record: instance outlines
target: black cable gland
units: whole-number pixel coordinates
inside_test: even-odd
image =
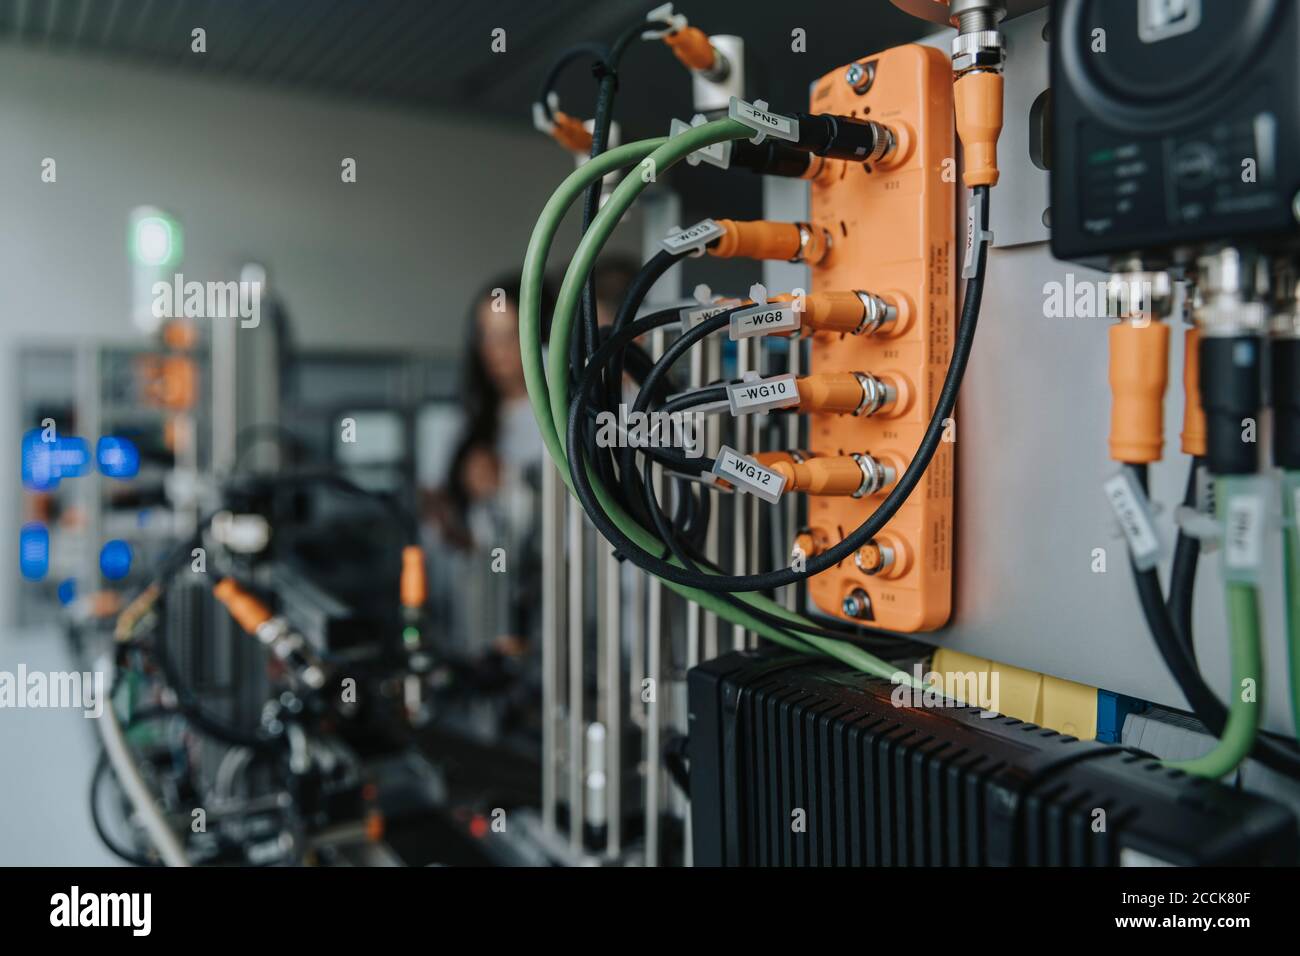
[[[888,130],[876,122],[831,114],[800,114],[798,118],[799,126],[798,146],[820,156],[854,162],[868,161],[883,149],[882,139],[889,135]]]
[[[1211,473],[1217,475],[1248,475],[1258,471],[1258,448],[1256,439],[1259,413],[1262,405],[1262,341],[1257,335],[1215,336],[1205,335],[1200,341],[1200,391],[1207,422],[1207,462]]]

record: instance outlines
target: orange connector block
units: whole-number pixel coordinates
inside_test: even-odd
[[[950,60],[938,49],[906,44],[871,57],[875,80],[861,96],[843,81],[843,68],[828,73],[813,86],[811,111],[872,118],[898,131],[908,146],[891,162],[870,167],[846,162],[810,182],[812,223],[830,230],[834,252],[812,268],[812,296],[823,291],[864,290],[890,295],[904,305],[899,318],[870,336],[816,332],[811,345],[810,373],[868,371],[909,383],[910,395],[905,408],[887,416],[858,417],[827,412],[810,415],[810,451],[830,458],[860,452],[905,467],[919,444],[937,400],[952,349],[956,288],[955,183],[945,180],[945,167],[955,154]],[[839,618],[901,633],[937,629],[949,619],[952,599],[953,499],[953,443],[943,442],[918,486],[876,541],[896,556],[887,573],[870,573],[871,561],[849,559],[809,580],[809,595],[820,609]],[[870,516],[889,489],[862,497],[818,496],[808,498],[808,526],[828,530],[831,545]],[[870,596],[871,619],[850,618],[843,612],[844,597],[860,588]]]

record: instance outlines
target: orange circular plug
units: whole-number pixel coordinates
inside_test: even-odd
[[[796,550],[800,552],[806,557],[816,556],[830,546],[830,537],[823,529],[815,527],[809,527],[800,532],[796,537],[792,551]]]
[[[953,85],[956,129],[964,151],[963,181],[968,188],[996,185],[999,179],[997,160],[997,144],[1003,124],[1003,78],[1000,73],[985,71],[974,71],[959,77]]]
[[[1205,411],[1201,401],[1199,382],[1199,356],[1200,330],[1194,327],[1186,329],[1184,340],[1184,366],[1183,381],[1185,397],[1183,428],[1181,435],[1181,449],[1185,454],[1202,457],[1207,454],[1207,427]]]
[[[898,579],[907,573],[911,565],[911,552],[905,541],[900,537],[890,532],[884,532],[855,552],[854,563],[864,574],[889,579]]]
[[[1151,463],[1160,459],[1163,446],[1163,403],[1168,377],[1168,351],[1170,330],[1164,322],[1148,321],[1144,323],[1121,322],[1112,326],[1109,333],[1109,379],[1112,395],[1109,443],[1111,458],[1129,464]]]

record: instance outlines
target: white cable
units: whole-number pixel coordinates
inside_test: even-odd
[[[190,866],[178,837],[165,820],[135,763],[113,706],[111,696],[103,702],[102,712],[97,722],[107,756],[119,783],[141,821],[145,830],[164,864],[168,866],[185,867]],[[102,659],[100,669],[104,674],[104,687],[113,687],[114,669],[111,652]]]

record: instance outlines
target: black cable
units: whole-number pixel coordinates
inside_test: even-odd
[[[849,629],[820,626],[807,621],[796,621],[779,616],[748,604],[735,595],[727,592],[720,592],[718,597],[728,604],[779,631],[788,639],[803,644],[799,635],[810,634],[831,639],[848,641],[873,650],[908,652],[915,651],[919,645],[906,639],[881,633],[872,633],[860,628]],[[646,461],[643,485],[646,497],[646,509],[654,524],[656,532],[665,542],[675,558],[685,566],[698,571],[704,560],[698,555],[692,555],[689,549],[667,524],[667,517],[657,497],[652,479],[652,463]]]
[[[602,44],[597,42],[583,42],[565,49],[548,70],[541,85],[538,100],[548,120],[554,120],[554,116],[549,100],[560,75],[567,66],[583,57],[589,57],[599,64],[610,66],[608,49]]]
[[[1193,638],[1193,594],[1200,553],[1200,543],[1198,539],[1180,529],[1177,538],[1172,565],[1167,606],[1174,628],[1189,658],[1195,664],[1196,656]],[[1204,465],[1204,459],[1197,456],[1191,459],[1183,503],[1185,507],[1194,509],[1197,504],[1197,481],[1200,468]]]
[[[282,748],[287,743],[283,737],[268,737],[236,727],[205,710],[194,691],[186,684],[168,650],[166,635],[159,627],[155,632],[152,644],[155,658],[168,685],[176,696],[178,708],[184,717],[199,730],[217,740],[232,746],[244,746],[259,752],[269,752]]]
[[[613,103],[617,85],[617,76],[613,64],[597,65],[596,71],[599,81],[599,87],[593,124],[590,156],[594,159],[607,149],[613,113]],[[584,346],[583,359],[595,352],[599,343],[598,320],[595,293],[595,269],[588,273],[583,287],[581,303]],[[584,197],[581,231],[580,235],[585,235],[599,208],[599,200],[603,184],[603,178],[597,178],[588,188]]]
[[[630,339],[627,329],[611,338],[593,357],[577,389],[570,416],[568,433],[570,465],[575,491],[593,523],[621,554],[649,572],[671,582],[713,592],[773,590],[803,580],[834,567],[867,543],[890,521],[918,484],[943,439],[946,423],[952,414],[971,351],[979,315],[987,257],[987,243],[977,245],[975,275],[967,282],[950,365],[925,434],[907,468],[876,511],[861,525],[835,545],[808,559],[801,571],[790,568],[749,575],[708,575],[680,569],[641,549],[608,520],[596,500],[582,458],[582,444],[577,440],[594,374],[608,360],[616,349]],[[645,392],[687,348],[730,321],[731,309],[701,323],[673,342],[642,385]],[[976,187],[972,200],[981,203],[983,221],[988,222],[988,187]],[[643,393],[636,403],[643,409],[648,400]]]
[[[98,796],[102,783],[111,769],[106,750],[101,748],[91,779],[89,797],[92,824],[101,841],[112,853],[128,863],[144,867],[157,867],[162,865],[161,861],[135,852],[120,845],[109,833],[100,812]],[[177,711],[167,708],[149,708],[138,711],[127,723],[124,732],[142,723],[171,716],[179,716]],[[106,706],[111,706],[111,694]]]
[[[137,853],[120,845],[110,836],[100,814],[98,804],[98,793],[103,779],[107,776],[109,764],[106,752],[101,749],[92,777],[90,787],[90,807],[92,823],[98,836],[107,849],[122,860],[135,866],[148,867],[155,867],[163,865],[159,861]]]
[[[571,472],[575,469],[575,492],[597,528],[622,553],[631,556],[635,563],[648,570],[632,553],[647,555],[617,529],[596,500],[585,467],[586,456],[581,434],[581,424],[587,420],[587,409],[601,371],[617,351],[638,336],[677,320],[677,310],[664,310],[632,323],[608,339],[591,359],[579,382],[575,398],[570,407],[567,454]],[[699,324],[675,340],[665,351],[664,357],[679,356],[708,335],[726,326],[737,306]],[[625,441],[621,460],[625,463],[620,479],[624,484],[624,505],[632,504],[632,516],[637,517],[642,508],[628,492],[627,475],[632,470],[635,451]],[[647,394],[653,392],[665,372],[662,358],[644,382],[638,400],[642,413],[648,401]],[[696,469],[703,463],[696,460]],[[713,467],[711,460],[706,467]]]
[[[1155,569],[1141,570],[1130,560],[1140,605],[1153,640],[1165,664],[1198,720],[1217,738],[1221,735],[1228,719],[1228,710],[1205,681],[1175,628],[1163,596],[1158,575]],[[1277,772],[1300,780],[1300,753],[1260,733],[1250,755]],[[1129,465],[1143,490],[1147,489],[1147,465]]]
[[[643,264],[628,287],[612,324],[611,333],[615,335],[634,320],[653,287],[684,255],[661,250]],[[615,356],[609,367],[609,380],[607,384],[607,396],[610,405],[618,404],[624,363],[622,354]]]
[[[628,289],[613,323],[612,334],[617,335],[633,321],[655,283],[684,256],[661,250],[643,264]],[[631,505],[631,514],[639,520],[645,516],[640,513],[641,496],[636,486],[637,476],[630,448],[625,448],[622,454],[617,456],[619,463],[619,481],[622,487],[625,506]],[[608,364],[606,384],[607,407],[617,407],[620,403],[624,364],[622,353],[618,351]],[[642,390],[646,386],[642,378]]]
[[[542,86],[540,101],[546,117],[553,120],[554,116],[549,103],[549,97],[560,72],[568,64],[585,55],[594,59],[593,74],[599,83],[592,126],[592,142],[590,156],[595,158],[607,149],[613,118],[614,101],[618,86],[618,66],[628,46],[647,29],[671,26],[665,21],[638,20],[625,29],[608,48],[598,43],[579,44],[566,50],[548,72]],[[570,361],[573,378],[578,377],[588,357],[597,350],[599,339],[594,274],[589,274],[583,288],[581,302],[581,335],[573,336]],[[602,181],[598,179],[588,187],[584,197],[581,234],[585,234],[598,210]]]

